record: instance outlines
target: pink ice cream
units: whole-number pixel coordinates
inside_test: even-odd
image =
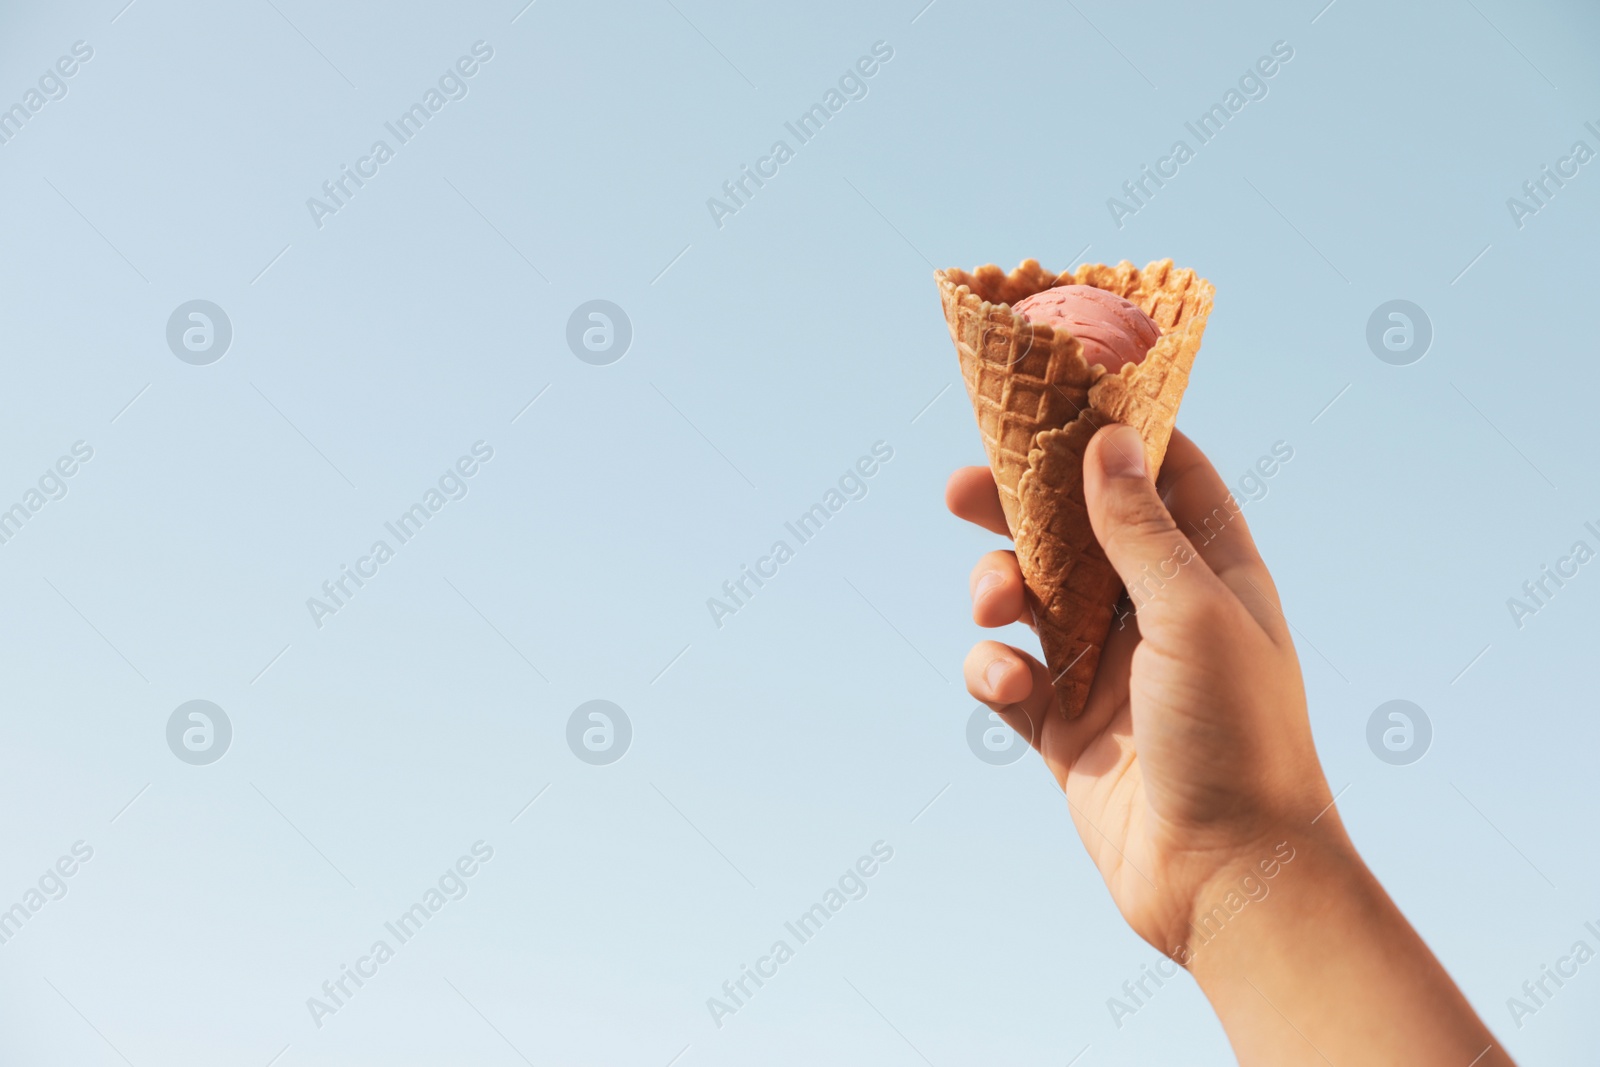
[[[1116,373],[1126,364],[1141,362],[1161,334],[1160,328],[1137,306],[1115,294],[1089,285],[1063,285],[1044,290],[1013,305],[1013,310],[1028,321],[1064,329],[1078,339],[1087,362],[1105,367],[1109,372]]]

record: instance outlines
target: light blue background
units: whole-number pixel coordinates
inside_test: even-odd
[[[1156,955],[1120,923],[1036,758],[992,768],[967,749],[968,568],[995,541],[943,513],[943,479],[983,456],[930,277],[934,266],[1174,258],[1215,282],[1218,302],[1180,421],[1232,481],[1281,440],[1295,453],[1247,512],[1297,631],[1318,742],[1344,818],[1379,875],[1515,1056],[1568,1063],[1600,1044],[1600,963],[1516,1028],[1505,1002],[1600,919],[1593,670],[1600,564],[1591,564],[1519,631],[1504,603],[1600,518],[1593,424],[1599,380],[1591,315],[1600,164],[1591,164],[1520,230],[1504,202],[1600,119],[1595,11],[1575,2],[1131,4],[584,2],[345,3],[98,0],[8,9],[0,23],[0,104],[10,105],[77,39],[95,50],[68,88],[2,147],[0,502],[8,506],[80,438],[95,456],[0,552],[0,908],[81,838],[95,855],[0,952],[0,1061],[21,1064],[900,1064],[1231,1063],[1225,1037],[1186,977],[1116,1026],[1106,1003]],[[304,204],[479,39],[495,51],[468,87],[320,230]],[[480,439],[494,460],[319,631],[304,603]],[[716,1028],[705,1002],[881,839],[895,857],[742,1011]],[[480,838],[495,858],[338,1013],[315,1028],[305,1003]],[[1121,230],[1104,203],[1281,39],[1295,58]],[[895,457],[739,614],[714,627],[704,604],[881,439]],[[829,125],[719,230],[704,203],[881,39],[895,54]],[[1391,768],[1366,748],[1367,716],[1397,696],[1424,707],[1436,736],[1420,763]],[[1425,307],[1436,337],[1420,363],[1390,367],[1365,346],[1368,314],[1393,297]],[[190,367],[166,348],[168,314],[194,297],[226,308],[235,339],[220,363]],[[596,297],[626,308],[635,340],[620,363],[590,367],[565,345],[568,314]],[[235,737],[221,762],[193,768],[166,749],[167,716],[196,697],[224,707]],[[567,716],[595,697],[625,708],[635,739],[620,763],[590,767],[566,747]]]

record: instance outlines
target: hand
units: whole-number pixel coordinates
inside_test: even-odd
[[[1132,595],[1113,623],[1083,715],[1069,722],[1061,713],[1045,665],[1017,648],[986,640],[973,648],[964,664],[968,691],[1035,744],[1066,795],[1078,831],[1125,919],[1140,936],[1181,963],[1206,886],[1260,860],[1270,860],[1279,841],[1304,838],[1314,819],[1333,800],[1314,750],[1298,663],[1275,589],[1228,488],[1196,446],[1176,431],[1155,484],[1144,473],[1142,443],[1131,428],[1114,426],[1100,430],[1085,453],[1085,492],[1094,532]],[[974,621],[988,628],[1030,619],[1016,554],[998,550],[981,558],[971,577]],[[948,483],[947,503],[953,514],[998,533],[1008,532],[988,467],[957,470]]]
[[[1277,593],[1233,498],[1208,461],[1186,437],[1175,432],[1158,479],[1150,482],[1136,431],[1112,425],[1098,431],[1085,455],[1085,494],[1093,530],[1130,594],[1112,627],[1083,714],[1069,722],[1058,705],[1047,667],[1026,652],[989,640],[974,647],[964,664],[967,689],[1034,744],[1066,796],[1078,832],[1125,919],[1142,938],[1189,969],[1216,1009],[1241,1064],[1443,1064],[1507,1067],[1512,1063],[1359,857],[1342,826],[1314,748],[1298,662]],[[987,627],[1030,621],[1016,555],[998,550],[982,557],[971,577],[974,620]],[[1009,533],[988,467],[958,469],[947,486],[947,505],[956,515],[1001,535]]]

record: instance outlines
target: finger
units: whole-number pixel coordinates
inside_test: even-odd
[[[1202,559],[1269,632],[1284,633],[1281,607],[1274,584],[1243,518],[1242,507],[1200,449],[1184,435],[1174,431],[1156,486],[1178,527],[1186,534]]]
[[[992,473],[989,467],[960,467],[949,477],[946,489],[946,506],[956,516],[998,534],[1010,537],[1010,531],[1005,519]]]
[[[974,698],[997,707],[1023,703],[1038,696],[1047,704],[1051,694],[1048,686],[1035,687],[1028,655],[1012,647],[995,641],[982,641],[972,647],[964,663],[964,675],[968,691]]]
[[[1161,642],[1165,636],[1175,637],[1209,610],[1234,599],[1173,520],[1147,473],[1145,449],[1137,430],[1115,423],[1099,430],[1089,444],[1084,460],[1084,488],[1092,529],[1124,584],[1141,619],[1141,630],[1146,639]]]
[[[1134,627],[1112,633],[1084,715],[1069,721],[1062,712],[1046,665],[1027,652],[993,641],[980,642],[969,653],[963,669],[968,691],[1041,753],[1049,770],[1061,786],[1088,743],[1127,709],[1128,666],[1140,636]]]
[[[975,566],[968,582],[973,604],[973,619],[979,626],[998,627],[1021,621],[1032,623],[1032,614],[1026,607],[1023,581],[1016,555],[1010,551],[993,551],[984,555]]]
[[[986,705],[1036,749],[1044,748],[1046,727],[1052,717],[1060,718],[1046,667],[1035,658],[1013,647],[992,641],[983,641],[971,648],[964,664],[964,676],[969,694]]]

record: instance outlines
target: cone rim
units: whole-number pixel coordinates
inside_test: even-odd
[[[1142,283],[1159,269],[1166,277],[1174,273],[1192,274],[1209,302],[1216,290],[1212,284],[1192,268],[1177,268],[1172,258],[1151,261],[1142,270],[1125,258],[1114,265],[1086,262],[1071,270],[1052,273],[1031,257],[1023,259],[1016,268],[1003,274],[997,264],[985,264],[971,270],[957,267],[938,268],[933,272],[940,291],[950,293],[957,305],[968,307],[985,318],[990,308],[1004,308],[1011,315],[1013,335],[1027,334],[1027,344],[1014,346],[1010,362],[996,362],[980,352],[978,357],[992,366],[1012,366],[1032,351],[1035,344],[1051,344],[1058,335],[1072,340],[1073,358],[1084,366],[1091,377],[1090,387],[1100,386],[1102,378],[1119,376],[1131,383],[1149,362],[1148,355],[1137,363],[1125,363],[1116,373],[1087,361],[1081,353],[1081,342],[1069,330],[1044,323],[1034,323],[1016,312],[1013,301],[988,300],[969,284],[987,276],[1000,286],[1014,285],[1026,277],[1046,282],[1018,296],[1017,302],[1049,289],[1072,284],[1082,284],[1108,291],[1134,303],[1125,292],[1098,283],[1096,277],[1105,271],[1117,276],[1138,278]],[[1195,325],[1194,317],[1168,328],[1156,323],[1161,332],[1151,352],[1171,334],[1186,333]],[[1205,315],[1198,324],[1203,331]]]

